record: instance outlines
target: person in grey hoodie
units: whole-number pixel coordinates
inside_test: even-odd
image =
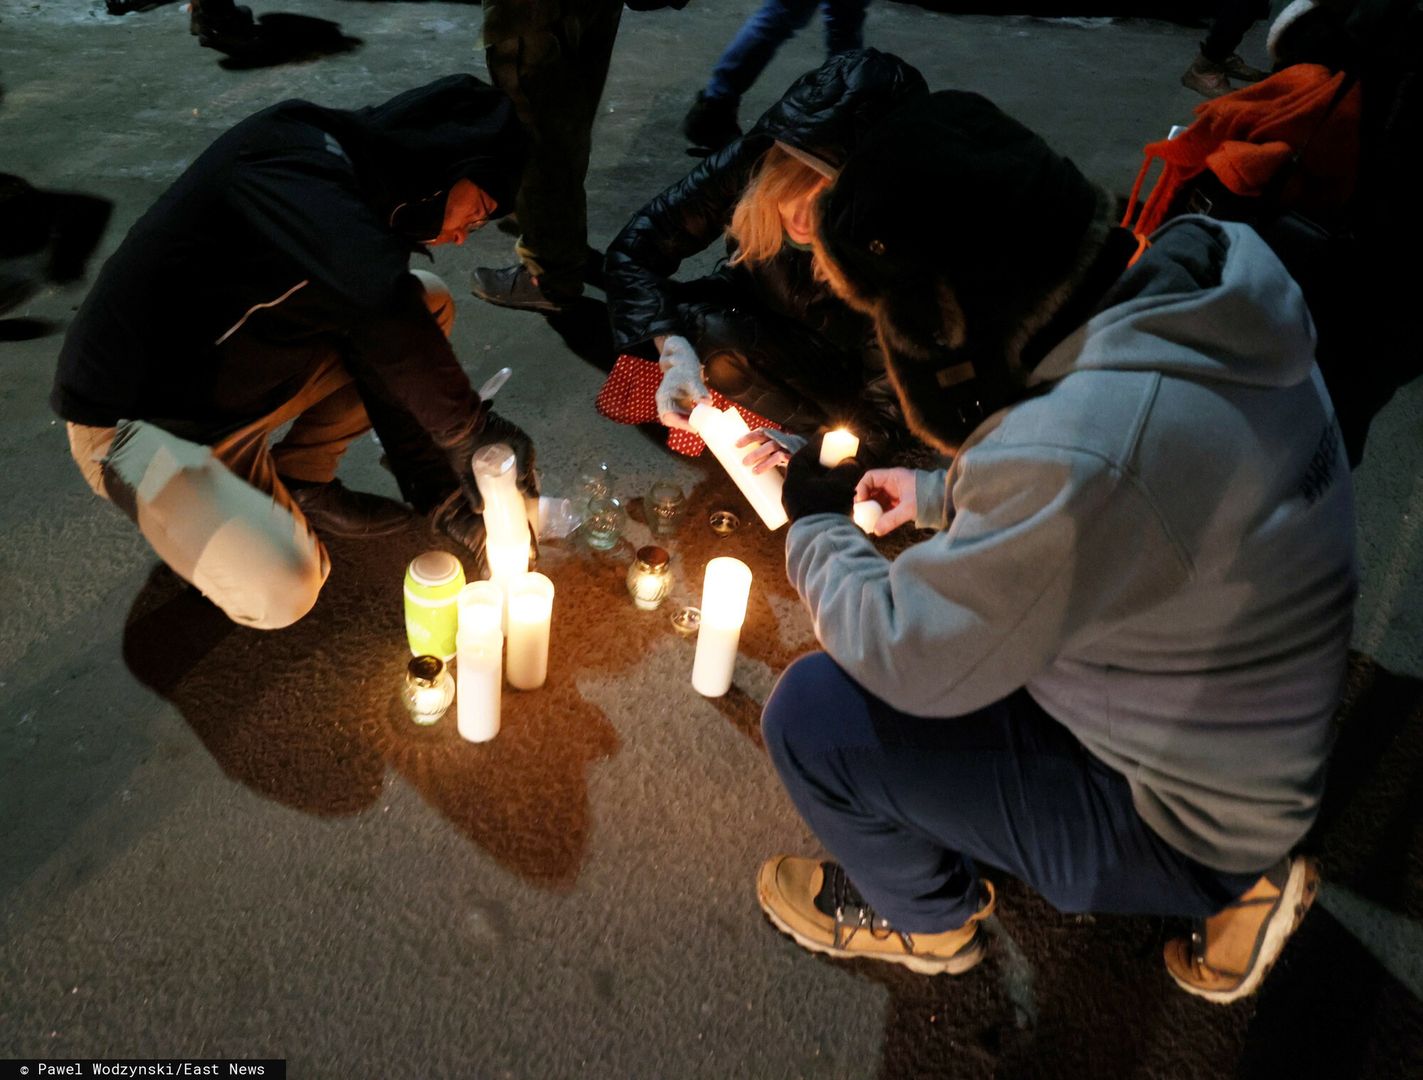
[[[1061,910],[1186,916],[1198,920],[1193,937],[1167,944],[1167,970],[1184,989],[1217,1002],[1255,990],[1315,894],[1318,868],[1292,852],[1316,817],[1344,673],[1356,580],[1350,476],[1332,406],[1313,358],[1314,328],[1299,288],[1249,227],[1190,216],[1157,231],[1144,253],[1107,219],[1109,198],[1039,138],[977,95],[944,91],[898,113],[849,163],[821,204],[815,253],[839,295],[874,318],[902,406],[915,432],[953,456],[947,472],[819,467],[814,443],[791,459],[785,487],[788,574],[810,611],[823,652],[799,659],[785,672],[764,709],[765,742],[793,800],[835,861],[778,856],[761,867],[757,893],[772,923],[806,947],[839,956],[867,956],[930,972],[967,970],[984,954],[980,923],[995,906],[980,860],[1020,876]],[[936,532],[889,561],[846,515],[866,497],[887,508],[876,532],[911,523]]]

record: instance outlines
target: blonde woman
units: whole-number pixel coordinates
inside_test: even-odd
[[[745,134],[651,201],[631,219],[606,252],[605,280],[616,346],[623,351],[655,346],[664,375],[656,398],[660,418],[668,427],[683,427],[694,403],[709,399],[708,386],[794,433],[809,434],[828,422],[851,422],[870,445],[886,443],[904,429],[870,321],[845,306],[814,273],[809,245],[814,232],[817,200],[862,137],[899,105],[928,91],[918,71],[893,56],[868,49],[843,54],[804,76]],[[683,261],[703,251],[725,236],[728,258],[711,275],[685,283],[672,278]],[[769,468],[772,446],[758,463]]]

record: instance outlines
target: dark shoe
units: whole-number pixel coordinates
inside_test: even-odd
[[[772,923],[806,949],[845,959],[865,958],[895,963],[925,974],[958,974],[976,965],[986,952],[979,924],[993,912],[996,901],[991,883],[983,882],[984,896],[976,913],[958,927],[937,934],[898,932],[870,907],[836,863],[791,856],[778,856],[762,864],[757,883],[759,904]]]
[[[470,289],[473,295],[497,306],[550,313],[560,311],[576,297],[556,296],[545,291],[534,277],[521,264],[500,269],[481,267],[472,273]]]
[[[190,8],[190,33],[198,38],[200,46],[235,56],[255,50],[261,46],[259,32],[250,8],[245,6],[231,6],[226,10],[217,7],[210,13],[197,3],[193,3]]]
[[[1213,917],[1199,921],[1190,938],[1169,941],[1163,955],[1169,975],[1184,991],[1213,1002],[1227,1004],[1252,993],[1259,986],[1313,901],[1319,887],[1319,870],[1313,859],[1297,856],[1278,865],[1258,880],[1246,894]]]
[[[385,536],[406,528],[414,519],[412,511],[402,503],[378,495],[348,490],[338,479],[327,483],[299,487],[291,490],[291,496],[315,531],[325,537],[341,539],[363,539]]]
[[[1208,98],[1216,98],[1232,92],[1233,88],[1230,83],[1224,67],[1199,54],[1180,79],[1182,85]]]
[[[691,108],[682,122],[682,132],[690,143],[713,151],[720,149],[741,136],[741,130],[736,120],[737,102],[733,99],[707,98],[704,92],[699,92]]]

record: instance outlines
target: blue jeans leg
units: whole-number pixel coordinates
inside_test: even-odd
[[[705,91],[706,98],[738,100],[754,83],[782,44],[807,24],[816,9],[818,0],[766,0],[763,4],[742,26],[715,66]]]
[[[958,926],[976,909],[979,859],[1004,869],[1031,885],[1059,910],[1203,917],[1214,913],[1249,889],[1259,874],[1228,874],[1203,866],[1164,842],[1137,816],[1126,779],[1091,756],[1069,731],[1050,717],[1023,691],[963,717],[926,719],[903,714],[866,692],[823,652],[798,659],[784,673],[763,710],[763,729],[769,753],[796,808],[873,907],[897,929],[925,934]]]
[[[824,24],[827,57],[832,57],[841,53],[862,48],[863,44],[863,28],[868,0],[822,0],[821,8]]]

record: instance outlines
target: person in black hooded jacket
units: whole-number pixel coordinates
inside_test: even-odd
[[[288,100],[249,117],[215,140],[139,220],[104,267],[62,345],[51,404],[68,425],[72,454],[93,491],[125,510],[164,560],[238,622],[264,628],[286,626],[310,609],[330,567],[318,535],[368,538],[405,527],[411,512],[397,502],[347,490],[335,478],[337,463],[350,442],[374,425],[406,502],[479,555],[482,545],[481,503],[469,469],[473,450],[494,441],[515,447],[525,490],[536,490],[531,441],[481,403],[447,341],[453,298],[433,274],[409,270],[409,256],[427,244],[462,243],[468,231],[509,210],[524,156],[524,138],[505,96],[471,76],[456,74],[404,93],[381,105],[349,112]],[[274,448],[269,439],[287,421],[291,432]]]
[[[682,428],[694,403],[708,399],[706,385],[793,433],[810,433],[829,421],[849,423],[869,449],[888,443],[905,431],[870,320],[846,307],[815,275],[804,229],[813,224],[814,199],[872,127],[907,99],[928,93],[923,75],[900,59],[870,48],[841,54],[800,78],[746,134],[710,157],[634,215],[607,250],[604,274],[616,346],[622,350],[655,341],[664,375],[656,401],[663,424]],[[731,260],[708,277],[687,283],[672,278],[682,261],[709,247],[726,232]],[[763,442],[762,469],[784,454],[772,444]]]

